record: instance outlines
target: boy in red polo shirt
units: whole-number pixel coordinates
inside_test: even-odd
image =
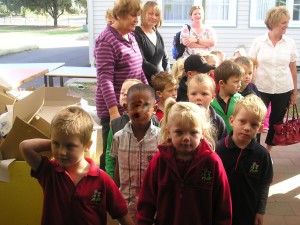
[[[93,122],[89,114],[79,107],[75,106],[70,106],[58,112],[51,122],[51,140],[45,139],[32,139],[21,142],[20,147],[20,151],[24,158],[31,167],[31,175],[37,179],[43,189],[44,195],[44,201],[42,219],[41,225],[100,225],[107,224],[107,211],[113,218],[117,218],[121,224],[128,225],[133,225],[133,221],[128,215],[128,211],[126,203],[122,195],[113,181],[106,173],[99,169],[92,159],[84,158],[84,153],[88,151],[92,144],[91,138],[93,127]],[[46,157],[39,154],[46,151],[52,151],[54,159],[50,160]]]

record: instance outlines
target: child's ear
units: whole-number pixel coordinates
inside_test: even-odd
[[[155,114],[158,108],[158,106],[159,105],[155,104],[153,106],[154,112],[153,110],[153,114]]]
[[[93,142],[91,139],[84,147],[84,151],[87,152],[89,151],[93,143]]]
[[[229,120],[229,124],[233,127],[234,118],[233,114],[232,116],[230,116]]]
[[[261,124],[257,132],[257,133],[261,133],[264,127],[264,126],[262,122]]]
[[[155,95],[156,93],[156,97],[157,95],[160,99],[162,96],[162,95],[161,91],[156,91]]]
[[[226,83],[222,80],[221,80],[218,82],[219,86],[222,86]]]
[[[188,79],[192,78],[192,73],[193,75],[192,71],[188,71],[187,70],[186,75]]]

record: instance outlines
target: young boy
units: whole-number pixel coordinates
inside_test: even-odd
[[[92,143],[91,138],[93,127],[93,121],[89,114],[79,107],[75,106],[71,106],[63,109],[55,115],[51,123],[51,140],[45,139],[36,139],[26,140],[20,143],[20,151],[24,158],[32,169],[30,174],[38,180],[44,191],[44,199],[42,219],[41,225],[65,224],[66,225],[107,224],[107,211],[113,218],[117,218],[121,224],[131,225],[134,223],[129,216],[125,200],[112,179],[93,162],[93,160],[84,157],[84,153],[88,151]],[[54,159],[52,160],[39,154],[46,151],[52,151]]]
[[[273,170],[270,155],[267,150],[254,139],[255,135],[263,129],[263,121],[265,117],[267,109],[261,99],[254,95],[249,95],[236,103],[233,114],[230,118],[230,123],[233,128],[233,133],[218,142],[216,150],[222,160],[226,171],[230,186],[232,200],[233,214],[233,220],[232,225],[262,225],[268,196],[269,187],[273,177]]]
[[[210,104],[213,100],[215,95],[215,91],[216,87],[215,82],[209,75],[203,74],[196,74],[196,75],[192,77],[188,83],[188,96],[189,102],[195,103],[195,104],[205,108],[208,115],[213,124],[216,129],[216,133],[215,137],[216,141],[221,139],[227,135],[227,131],[226,126],[223,120],[215,111],[210,105]]]
[[[157,147],[160,142],[160,129],[151,123],[151,118],[153,114],[155,106],[155,93],[151,86],[142,83],[140,84],[136,84],[129,88],[127,95],[127,104],[124,104],[124,109],[126,110],[130,120],[123,129],[117,132],[114,136],[111,151],[111,155],[116,158],[116,165],[114,177],[116,183],[120,186],[120,190],[127,202],[130,216],[131,216],[135,222],[136,206],[143,176],[148,165],[153,156],[157,151]]]
[[[220,88],[215,97],[211,105],[215,110],[223,119],[226,125],[228,135],[232,130],[232,128],[229,122],[229,117],[232,115],[234,106],[237,100],[243,97],[238,93],[237,93],[240,87],[240,83],[243,72],[244,74],[243,68],[236,63],[230,60],[226,60],[218,66],[215,70],[215,80],[218,85],[219,83]]]
[[[241,66],[244,70],[244,74],[242,75],[241,82],[241,86],[238,92],[244,97],[250,94],[254,94],[260,97],[258,90],[255,84],[253,82],[252,84],[253,68],[253,62],[247,57],[243,56],[239,56],[233,61],[235,62]]]
[[[113,140],[113,135],[118,131],[124,128],[125,126],[129,121],[129,117],[125,111],[120,117],[115,119],[111,121],[111,125],[108,136],[107,141],[107,146],[105,154],[105,170],[109,175],[112,178],[114,178],[114,174],[116,161],[114,157],[111,156],[111,148]],[[119,101],[121,106],[125,107],[124,106],[127,102],[127,93],[129,88],[135,84],[142,83],[140,80],[134,79],[126,79],[123,83],[121,88],[120,97]],[[155,126],[159,127],[160,123],[155,115],[151,116],[151,121]]]
[[[201,73],[207,73],[211,70],[215,69],[216,68],[212,66],[207,63],[204,57],[197,54],[192,54],[185,59],[184,64],[185,76],[180,80],[179,87],[177,91],[177,97],[176,101],[188,101],[187,92],[187,83],[191,77],[192,77],[196,74]]]
[[[160,99],[156,101],[156,104],[157,108],[155,114],[159,122],[163,118],[164,112],[164,108],[165,100],[169,97],[171,97],[175,99],[177,98],[177,82],[175,78],[173,78],[173,76],[167,72],[161,72],[151,77],[153,78],[152,79],[152,86],[154,89],[156,96]]]

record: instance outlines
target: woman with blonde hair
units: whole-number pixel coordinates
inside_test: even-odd
[[[204,24],[203,22],[205,17],[204,12],[204,10],[202,6],[193,6],[190,10],[189,15],[192,22],[189,28],[189,25],[184,25],[181,31],[181,38],[180,36],[181,41],[186,47],[183,57],[187,57],[189,55],[193,54],[197,54],[199,51],[204,50],[210,52],[215,45],[216,43],[216,34],[213,28]]]
[[[142,9],[141,18],[141,26],[137,26],[135,30],[136,39],[139,45],[143,58],[143,70],[145,74],[149,84],[151,84],[151,76],[159,72],[164,71],[170,71],[169,59],[165,49],[164,42],[162,37],[158,31],[158,27],[160,27],[162,23],[162,15],[161,10],[157,2],[153,1],[147,1],[144,5]]]
[[[288,105],[290,104],[297,104],[297,75],[296,62],[298,55],[297,49],[294,40],[285,35],[287,30],[290,18],[290,15],[287,9],[283,6],[272,7],[268,12],[265,19],[265,23],[269,31],[264,35],[259,37],[254,40],[249,51],[249,56],[257,60],[257,66],[255,79],[255,83],[259,91],[261,97],[267,107],[271,102],[271,111],[269,119],[269,128],[265,142],[267,144],[266,148],[270,151],[275,144],[273,143],[274,131],[273,125],[282,122]]]

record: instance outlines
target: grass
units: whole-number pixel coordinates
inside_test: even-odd
[[[82,34],[86,33],[83,29],[82,27],[78,27],[60,26],[56,27],[50,26],[17,26],[7,25],[3,25],[1,26],[0,27],[0,33],[11,34],[26,34],[45,35],[71,35]]]
[[[83,98],[88,101],[89,105],[94,106],[95,106],[95,100],[96,86],[96,82],[74,82],[73,85],[69,86],[69,94],[73,95],[74,96]]]

